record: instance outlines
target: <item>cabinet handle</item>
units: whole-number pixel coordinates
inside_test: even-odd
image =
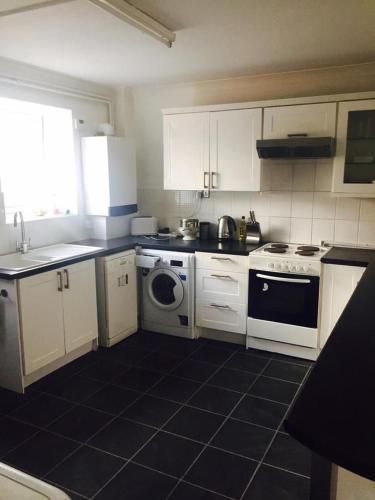
[[[208,177],[210,173],[205,171],[204,174],[204,180],[203,185],[204,189],[209,189],[209,177],[208,178],[208,184],[206,181],[207,175]]]
[[[222,305],[211,303],[210,306],[214,308],[222,309],[231,310],[231,307],[227,305]]]
[[[211,187],[212,189],[216,189],[218,188],[218,184],[216,183],[215,185],[214,180],[216,175],[216,180],[218,180],[218,176],[217,172],[211,172]]]
[[[58,288],[56,289],[60,292],[64,291],[63,290],[63,282],[62,275],[61,271],[58,271],[57,274],[58,284]]]
[[[211,256],[211,259],[215,260],[224,261],[231,261],[232,259],[227,257],[223,257]]]
[[[294,137],[308,137],[308,134],[306,133],[289,133],[291,134],[287,134],[287,137],[293,138]]]
[[[69,289],[70,287],[69,278],[69,274],[68,270],[64,269],[64,281],[65,279],[64,287],[65,289]]]
[[[226,275],[212,274],[211,273],[211,277],[222,279],[226,279],[232,281],[236,281],[238,280],[234,280],[231,276]]]
[[[127,286],[128,284],[128,275],[126,272],[126,279],[125,282]]]

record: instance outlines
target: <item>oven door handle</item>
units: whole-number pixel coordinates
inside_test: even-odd
[[[307,284],[311,283],[311,280],[307,279],[306,279],[286,278],[261,274],[256,274],[256,277],[259,278],[267,279],[269,280],[282,282],[293,283]]]

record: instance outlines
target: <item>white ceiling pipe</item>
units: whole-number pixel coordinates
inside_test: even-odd
[[[0,17],[3,17],[12,15],[29,11],[36,10],[47,7],[61,4],[69,2],[75,0],[46,0],[35,3],[32,3],[19,7],[4,10],[0,10]]]

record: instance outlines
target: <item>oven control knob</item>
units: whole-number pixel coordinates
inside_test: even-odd
[[[297,265],[295,269],[296,269],[297,272],[300,272],[302,270],[301,266],[299,266]]]
[[[304,272],[307,272],[309,270],[308,266],[304,266],[303,269]]]

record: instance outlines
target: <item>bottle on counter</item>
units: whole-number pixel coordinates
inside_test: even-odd
[[[239,240],[242,242],[246,242],[246,220],[245,216],[242,216],[239,226]]]

